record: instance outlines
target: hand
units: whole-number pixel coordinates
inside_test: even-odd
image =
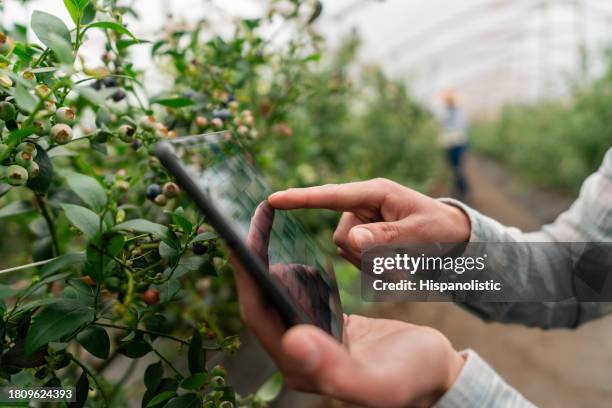
[[[370,246],[389,243],[426,242],[444,242],[453,243],[466,242],[469,238],[472,229],[467,215],[460,209],[444,203],[385,179],[375,179],[367,181],[336,185],[327,185],[316,187],[291,189],[272,194],[267,201],[275,208],[285,210],[305,208],[322,208],[343,212],[333,237],[340,255],[358,267],[361,263],[361,250]]]
[[[431,406],[449,389],[462,369],[464,361],[442,334],[433,329],[392,320],[373,319],[352,315],[344,318],[344,345],[339,344],[336,340],[315,326],[296,326],[288,330],[274,308],[268,304],[251,276],[236,260],[232,258],[238,291],[242,318],[258,339],[281,371],[288,386],[302,391],[318,393],[363,406],[389,408],[411,406]]]

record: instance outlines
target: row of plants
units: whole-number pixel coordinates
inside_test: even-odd
[[[504,162],[525,179],[544,186],[575,194],[586,177],[598,168],[606,151],[612,146],[612,124],[610,113],[612,102],[612,62],[608,62],[606,71],[598,78],[590,83],[579,82],[575,84],[569,96],[560,100],[551,100],[525,105],[507,106],[496,120],[476,124],[473,130],[473,139],[476,149]]]
[[[279,187],[387,176],[423,189],[436,171],[437,156],[432,118],[412,99],[403,84],[388,80],[379,70],[358,68],[354,56],[359,42],[354,38],[326,57],[324,41],[313,27],[323,8],[318,1],[273,0],[267,13],[259,19],[227,18],[234,29],[230,35],[218,35],[206,19],[191,26],[170,20],[156,38],[135,38],[124,16],[138,17],[135,8],[114,0],[64,0],[72,22],[68,25],[56,16],[36,10],[29,21],[0,29],[0,226],[0,270],[21,265],[9,273],[0,271],[0,385],[76,387],[76,406],[126,406],[133,397],[125,386],[140,360],[153,359],[143,374],[142,407],[231,406],[263,406],[276,397],[283,383],[278,375],[269,379],[256,394],[240,395],[226,380],[225,368],[207,363],[211,354],[234,354],[239,346],[240,321],[230,265],[220,239],[151,154],[151,147],[160,140],[219,130],[230,131]],[[148,46],[154,66],[173,79],[171,88],[150,96],[142,72],[133,67],[131,49]],[[93,32],[102,32],[106,41],[99,63],[92,64],[80,55]],[[109,371],[120,355],[133,361],[119,382],[110,380]],[[315,233],[331,229],[336,215],[305,218]],[[25,36],[29,26],[42,45]],[[284,32],[269,34],[269,27],[279,27]]]

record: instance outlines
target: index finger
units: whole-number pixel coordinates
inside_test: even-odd
[[[343,184],[329,184],[321,186],[302,188],[293,188],[283,191],[276,192],[269,196],[268,201],[275,208],[283,210],[289,210],[307,208],[328,209],[338,211],[351,211],[358,208],[373,207],[377,209],[389,192],[389,188],[396,183],[388,181],[371,180],[369,181],[355,182]]]

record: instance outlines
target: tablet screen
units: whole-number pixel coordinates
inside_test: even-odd
[[[224,219],[267,268],[271,276],[313,323],[337,338],[341,336],[343,316],[334,273],[330,263],[324,253],[296,218],[288,211],[274,210],[266,200],[272,191],[260,173],[246,156],[237,141],[228,132],[215,134],[180,138],[172,142],[175,152],[195,182],[221,214]]]

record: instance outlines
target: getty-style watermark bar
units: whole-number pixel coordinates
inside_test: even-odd
[[[432,301],[529,302],[558,302],[562,301],[603,302],[612,301],[612,243],[574,243],[542,242],[500,243],[415,243],[378,246],[365,250],[362,256],[362,298],[367,301]]]

